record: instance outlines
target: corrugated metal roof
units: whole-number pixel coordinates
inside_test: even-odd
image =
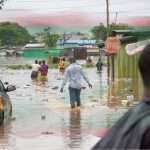
[[[30,43],[28,44],[27,44],[23,47],[26,48],[34,48],[41,47],[45,47],[45,44],[43,43]]]
[[[61,40],[57,43],[62,44],[76,44],[83,45],[86,44],[84,45],[90,44],[88,45],[92,44],[96,44],[96,40],[67,40],[65,41]]]

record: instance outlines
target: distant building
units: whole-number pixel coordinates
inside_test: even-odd
[[[91,46],[95,46],[96,44],[96,40],[72,40],[68,39],[70,40],[65,40],[65,41],[61,39],[62,40],[58,40],[57,44],[60,46],[63,46],[65,49],[65,47],[69,47],[76,46],[74,47],[81,46],[85,46],[86,47]]]
[[[43,43],[30,43],[26,44],[23,48],[23,50],[29,49],[27,50],[31,49],[29,50],[38,49],[44,49],[45,48],[45,44]]]

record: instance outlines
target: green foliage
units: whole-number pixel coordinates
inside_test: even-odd
[[[101,23],[100,25],[96,26],[93,27],[91,31],[94,39],[99,40],[105,40],[107,35],[107,28]]]
[[[0,42],[2,46],[12,46],[23,45],[27,43],[32,39],[30,35],[27,30],[23,27],[17,24],[18,23],[3,22],[4,23],[0,23]]]
[[[56,47],[56,43],[59,37],[59,35],[58,34],[50,33],[50,29],[52,28],[49,27],[44,29],[43,37],[43,41],[45,44],[47,48],[49,48]]]
[[[112,30],[118,30],[131,29],[131,27],[130,27],[126,24],[119,23],[119,24],[112,23],[109,27],[108,29],[106,28],[108,27],[105,27],[101,22],[100,25],[96,26],[93,27],[91,31],[92,34],[94,39],[98,40],[96,41],[101,40],[105,40],[107,36],[107,31],[108,31],[109,35],[110,34]]]
[[[4,2],[7,0],[0,0],[0,10],[1,10],[4,4]]]
[[[121,23],[117,24],[113,23],[110,25],[110,30],[119,30],[132,29],[132,27],[131,27],[127,24]]]
[[[32,69],[32,66],[28,64],[22,65],[17,64],[15,65],[8,65],[7,68],[15,70],[24,69]]]
[[[58,64],[50,64],[47,66],[51,69],[58,69]]]

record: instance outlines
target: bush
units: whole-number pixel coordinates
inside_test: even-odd
[[[51,69],[58,69],[58,64],[50,64],[47,66]]]

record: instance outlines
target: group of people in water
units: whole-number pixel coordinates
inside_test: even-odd
[[[109,130],[104,137],[99,140],[92,148],[92,150],[109,149],[109,150],[120,149],[150,149],[150,67],[149,69],[150,63],[150,44],[148,44],[143,50],[140,55],[138,63],[138,67],[140,72],[144,87],[144,91],[141,102],[137,105],[136,106],[131,108],[114,124],[112,128],[109,129]],[[61,60],[60,64],[59,69],[65,71],[64,75],[64,79],[61,85],[60,92],[63,92],[65,86],[68,81],[69,83],[69,89],[68,87],[70,98],[70,103],[71,109],[73,109],[81,106],[80,95],[83,88],[81,81],[82,77],[87,83],[90,89],[91,87],[92,89],[92,85],[87,78],[84,73],[81,66],[77,63],[75,57],[71,57],[68,59],[70,64],[65,70],[64,60]],[[41,63],[36,60],[35,62],[36,63],[32,65],[33,70],[32,71],[31,78],[46,77],[48,72],[48,66],[46,65],[44,59]],[[102,65],[100,61],[99,59],[99,61],[96,66],[97,66],[97,70],[101,70]],[[129,99],[132,100],[134,96],[130,96]]]
[[[42,81],[46,81],[48,78],[47,79],[48,70],[48,66],[45,61],[45,60],[40,61],[36,60],[35,61],[34,65],[33,63],[32,66],[31,79]]]
[[[47,65],[45,60],[35,60],[35,61],[32,65],[31,79],[41,81],[46,81],[48,80],[47,76],[48,72],[48,65]],[[65,71],[66,65],[66,61],[65,57],[61,57],[59,60],[58,66],[59,72],[63,74]],[[100,72],[101,72],[103,64],[100,58],[99,58],[96,64],[97,71]],[[87,58],[87,64],[89,60]]]

